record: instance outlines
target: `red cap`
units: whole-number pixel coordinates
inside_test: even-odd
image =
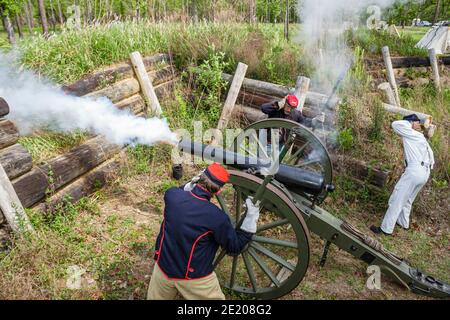
[[[226,183],[228,182],[230,174],[228,172],[224,167],[217,163],[212,163],[214,164],[209,165],[205,171],[205,172],[209,177],[212,181],[222,186]]]
[[[294,95],[288,95],[286,99],[287,103],[292,107],[297,107],[299,105],[299,101],[297,97]]]

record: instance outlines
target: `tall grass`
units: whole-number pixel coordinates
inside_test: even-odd
[[[302,54],[301,48],[293,43],[288,43],[283,39],[281,25],[253,25],[230,23],[225,24],[217,23],[181,24],[155,24],[144,22],[122,22],[84,29],[80,31],[64,31],[54,35],[48,40],[40,36],[25,39],[20,44],[20,50],[22,54],[22,63],[60,83],[69,83],[98,68],[126,59],[132,51],[140,51],[144,56],[161,52],[172,52],[179,67],[185,67],[192,64],[197,64],[208,56],[208,48],[213,46],[219,51],[224,52],[229,65],[228,71],[232,71],[239,61],[249,64],[248,74],[253,77],[275,82],[283,82],[294,81],[298,74],[306,74],[299,62]]]

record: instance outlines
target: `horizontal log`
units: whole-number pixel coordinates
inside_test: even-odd
[[[431,66],[430,61],[428,57],[391,57],[392,63],[393,68],[400,68],[421,67],[427,67]],[[382,59],[370,59],[366,60],[366,64],[371,68],[379,67],[384,65]],[[450,56],[442,56],[438,57],[439,63],[443,65],[450,65]]]
[[[64,92],[74,95],[82,96],[106,86],[127,78],[134,77],[134,72],[130,63],[123,63],[94,73],[74,83],[63,87]],[[159,54],[153,56],[142,58],[147,71],[150,71],[157,64],[170,61],[169,55],[165,54]]]
[[[44,212],[50,212],[56,208],[66,199],[73,203],[103,187],[116,176],[124,161],[121,156],[116,156],[90,171],[67,186],[62,189],[45,201],[35,206],[34,209]]]
[[[0,149],[7,147],[14,144],[18,141],[19,137],[19,133],[14,123],[9,120],[1,120],[0,123]]]
[[[89,140],[65,154],[54,158],[50,160],[44,165],[34,168],[29,172],[13,181],[13,185],[24,207],[30,207],[43,199],[48,194],[54,192],[83,174],[94,168],[111,157],[120,150],[118,146],[110,144],[105,138],[99,136]]]
[[[265,119],[267,119],[267,115],[262,112],[261,111],[251,107],[241,105],[237,105],[235,106],[236,116],[238,117],[242,117],[244,118],[250,123],[256,122]]]
[[[294,92],[295,89],[288,87],[262,81],[246,78],[245,78],[240,92],[245,91],[252,94],[256,93],[279,98],[285,97],[287,95]],[[309,91],[306,95],[306,100],[304,104],[317,106],[326,104],[328,98],[326,95],[315,92]],[[222,73],[222,79],[228,82],[231,82],[233,76],[229,74]],[[335,104],[339,101],[334,101]]]
[[[412,114],[416,114],[420,120],[422,124],[426,127],[429,127],[432,121],[432,116],[430,115],[415,111],[414,111],[399,107],[389,104],[383,103],[383,106],[384,110],[390,113],[398,114],[403,116],[407,116]]]
[[[134,78],[130,78],[113,84],[114,85],[109,86],[98,91],[92,92],[85,96],[94,98],[105,97],[109,98],[113,102],[117,102],[127,98],[136,94],[141,90],[138,80]],[[149,76],[155,86],[169,81],[178,75],[173,72],[171,67],[167,67],[157,71],[149,72]]]
[[[337,170],[348,173],[359,180],[367,182],[378,187],[384,187],[388,180],[390,172],[379,169],[374,167],[367,164],[363,161],[355,159],[350,158],[342,155],[332,155],[331,157],[333,165]]]
[[[31,155],[21,144],[15,144],[0,151],[0,163],[3,167],[7,175],[10,180],[22,175],[31,170],[33,165]]]
[[[131,111],[132,113],[137,114],[143,112],[145,108],[145,104],[144,100],[140,94],[137,94],[118,102],[115,104],[117,108],[122,109],[127,109]]]
[[[1,97],[0,98],[0,117],[2,117],[10,113],[8,112],[10,111],[8,103]]]

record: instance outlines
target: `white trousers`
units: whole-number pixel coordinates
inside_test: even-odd
[[[418,193],[426,183],[430,175],[430,169],[420,165],[409,165],[406,169],[400,179],[397,183],[389,200],[389,207],[384,217],[381,228],[384,232],[389,234],[393,233],[396,222],[397,223],[404,228],[409,228],[409,221],[412,205]]]

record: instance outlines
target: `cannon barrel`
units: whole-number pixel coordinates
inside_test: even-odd
[[[253,168],[256,169],[269,168],[271,165],[271,161],[255,157],[249,157],[215,146],[202,144],[188,139],[184,139],[179,142],[178,147],[182,152],[200,157],[204,160],[209,160],[224,164],[242,170]],[[280,164],[277,172],[275,175],[275,179],[286,186],[301,190],[309,194],[316,195],[320,194],[325,189],[324,177],[319,173],[283,164]]]

